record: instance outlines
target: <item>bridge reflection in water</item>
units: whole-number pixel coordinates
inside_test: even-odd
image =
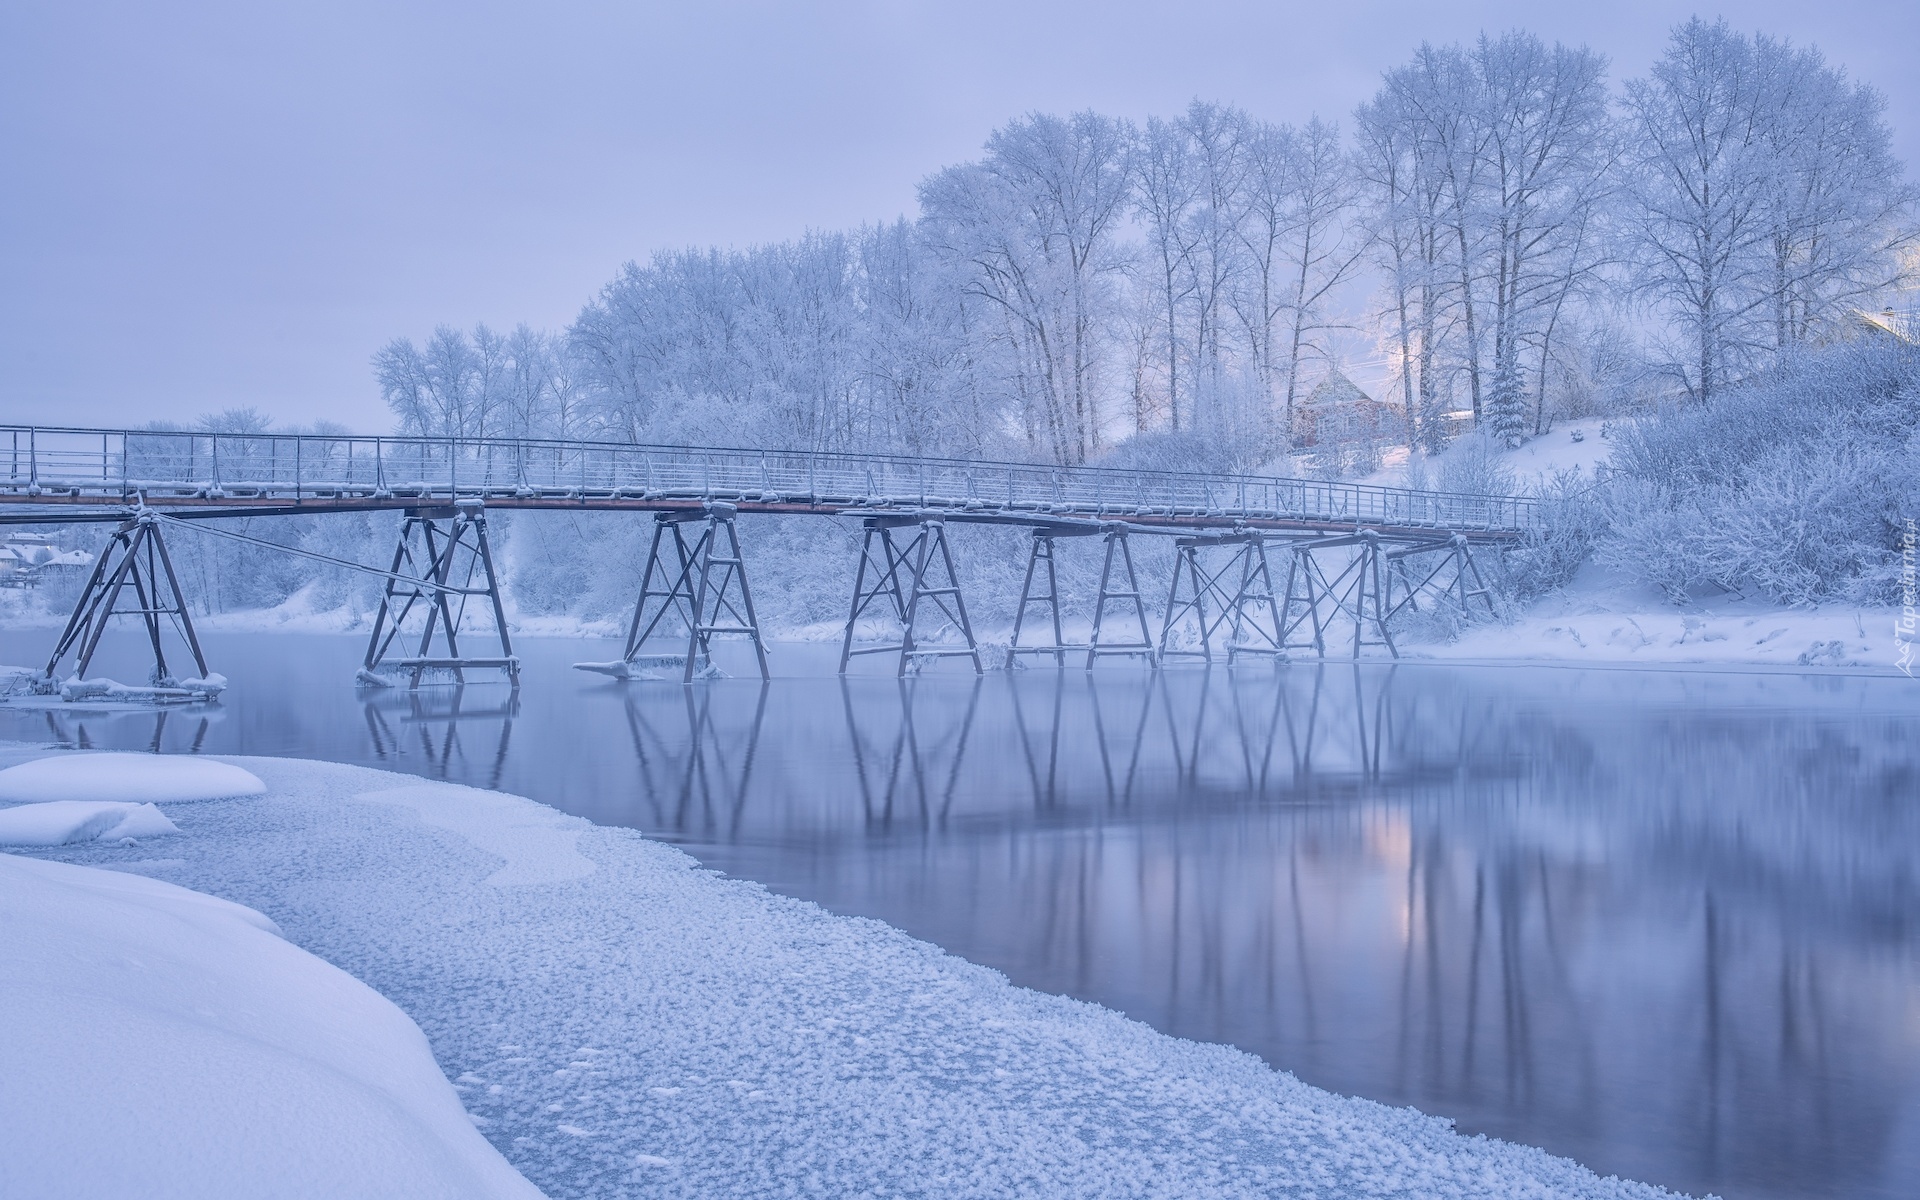
[[[678,842],[711,866],[842,912],[876,917],[1039,989],[1094,1000],[1181,1036],[1239,1045],[1315,1084],[1453,1117],[1465,1128],[1540,1145],[1609,1172],[1727,1197],[1920,1195],[1920,759],[1914,697],[1896,681],[1367,665],[971,673],[717,681],[703,686],[577,681],[524,708],[501,686],[378,695],[363,702],[323,684],[339,667],[315,656],[269,720],[251,715],[270,701],[113,718],[17,713],[0,732],[105,746],[311,753],[530,794],[573,812]],[[527,669],[564,680],[575,648],[557,642],[547,664],[537,643]]]
[[[1310,667],[1260,671],[1018,672],[984,679],[852,680],[799,688],[741,683],[738,694],[630,687],[620,696],[642,783],[619,820],[680,841],[709,864],[843,911],[879,917],[1037,988],[1100,1001],[1177,1035],[1238,1045],[1321,1085],[1452,1116],[1465,1128],[1544,1145],[1608,1171],[1726,1195],[1899,1195],[1920,1176],[1920,964],[1914,864],[1920,819],[1894,813],[1917,764],[1893,717],[1807,731],[1794,722],[1660,711],[1571,720],[1563,702],[1460,687],[1432,669]]]

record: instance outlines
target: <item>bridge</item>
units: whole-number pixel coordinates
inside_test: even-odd
[[[1518,544],[1542,524],[1534,501],[1318,480],[829,452],[646,445],[597,441],[218,433],[0,425],[0,523],[113,522],[116,527],[45,670],[49,686],[70,654],[80,681],[110,617],[137,617],[153,642],[155,688],[174,678],[161,643],[163,627],[177,628],[204,682],[210,677],[162,531],[188,529],[383,577],[386,585],[360,678],[371,684],[497,669],[518,680],[485,519],[489,510],[629,511],[652,516],[653,534],[621,661],[582,666],[623,677],[671,667],[690,683],[708,666],[713,637],[748,637],[766,675],[765,649],[736,522],[743,514],[859,518],[864,530],[840,664],[867,652],[896,655],[898,674],[936,657],[960,655],[985,670],[946,527],[970,523],[1021,526],[1033,535],[1008,661],[1039,654],[1063,666],[1071,656],[1135,655],[1156,666],[1175,656],[1326,655],[1335,627],[1355,658],[1370,645],[1398,654],[1388,627],[1394,615],[1421,602],[1491,606],[1472,551]],[[290,548],[224,527],[214,518],[398,510],[405,514],[395,552],[385,568]],[[1054,543],[1079,536],[1105,543],[1090,641],[1065,641]],[[1140,534],[1173,538],[1177,557],[1155,622],[1135,570],[1129,539]],[[492,610],[489,653],[471,654],[459,644],[469,600]],[[856,633],[876,617],[896,630],[891,640],[866,645]]]

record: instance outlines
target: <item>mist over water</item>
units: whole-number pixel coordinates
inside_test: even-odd
[[[1727,1197],[1920,1195],[1920,696],[1906,679],[1379,664],[1080,670],[835,679],[829,647],[777,646],[775,681],[616,684],[566,667],[617,655],[600,642],[522,641],[526,684],[357,694],[349,681],[362,648],[353,637],[212,634],[208,656],[234,683],[219,707],[103,715],[0,707],[0,737],[88,746],[321,757],[502,789],[677,843],[711,866],[845,913],[877,917],[1033,987],[1102,1003],[1178,1036],[1235,1044],[1317,1085],[1453,1117],[1463,1129],[1535,1144],[1609,1172]],[[0,633],[0,661],[36,662],[53,633]],[[96,673],[138,677],[127,640],[106,649]]]

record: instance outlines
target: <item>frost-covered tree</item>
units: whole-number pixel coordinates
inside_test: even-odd
[[[1384,275],[1382,314],[1387,318],[1390,355],[1397,365],[1409,447],[1441,448],[1440,415],[1449,397],[1441,350],[1452,323],[1445,275],[1441,191],[1435,172],[1429,171],[1418,123],[1391,91],[1384,91],[1355,113],[1360,147],[1356,157],[1362,197],[1360,220],[1375,264]]]
[[[1191,136],[1184,121],[1150,118],[1138,139],[1134,154],[1133,211],[1144,233],[1145,251],[1140,256],[1136,278],[1144,281],[1152,316],[1153,334],[1143,342],[1143,366],[1157,365],[1164,389],[1162,405],[1169,428],[1178,433],[1183,425],[1183,404],[1193,386],[1183,373],[1183,363],[1192,358],[1186,347],[1189,309],[1197,287],[1194,265],[1197,237],[1193,216],[1200,194]],[[1148,405],[1135,404],[1143,414]],[[1148,422],[1137,420],[1142,432]]]
[[[1910,193],[1902,184],[1877,92],[1852,83],[1814,52],[1695,19],[1677,28],[1649,76],[1627,84],[1627,148],[1633,200],[1629,213],[1638,259],[1635,281],[1642,293],[1685,331],[1686,353],[1676,366],[1691,394],[1707,402],[1771,351],[1805,340],[1899,277],[1900,249],[1911,244]]]
[[[1518,365],[1510,360],[1495,367],[1487,400],[1486,424],[1489,434],[1496,443],[1509,448],[1520,445],[1529,433],[1528,404]]]
[[[1883,294],[1903,276],[1902,252],[1913,246],[1912,194],[1892,153],[1884,99],[1875,89],[1849,81],[1844,72],[1827,64],[1819,51],[1760,36],[1754,40],[1754,53],[1765,96],[1762,131],[1766,157],[1766,293],[1775,349],[1807,341],[1855,307]]]
[[[1553,332],[1570,296],[1591,278],[1603,259],[1596,224],[1613,146],[1602,57],[1588,50],[1548,44],[1518,31],[1465,46],[1423,46],[1410,63],[1387,73],[1380,93],[1359,112],[1376,243],[1390,266],[1391,306],[1399,328],[1403,391],[1412,407],[1415,340],[1430,348],[1442,319],[1457,327],[1451,345],[1478,420],[1484,413],[1485,385],[1492,376],[1531,374],[1541,391]],[[1430,357],[1419,366],[1422,377],[1434,368]]]
[[[373,363],[382,394],[403,432],[438,437],[523,437],[560,436],[579,404],[579,393],[563,339],[521,325],[505,336],[482,324],[470,334],[447,327],[438,328],[422,348],[407,339],[396,339],[375,355]]]
[[[1239,231],[1247,263],[1233,300],[1248,342],[1252,365],[1269,400],[1277,402],[1284,429],[1291,430],[1306,357],[1321,352],[1320,335],[1345,324],[1331,313],[1331,302],[1362,261],[1366,242],[1356,220],[1360,181],[1337,126],[1316,118],[1300,129],[1250,122],[1245,133],[1247,168]]]
[[[1764,79],[1751,42],[1723,22],[1709,24],[1696,18],[1675,30],[1665,54],[1646,78],[1627,83],[1626,102],[1631,124],[1627,141],[1632,193],[1630,216],[1638,256],[1637,287],[1683,328],[1690,350],[1680,370],[1690,392],[1707,401],[1747,362],[1758,341],[1766,300],[1763,250],[1769,234],[1769,153]]]
[[[1064,118],[1035,113],[992,134],[983,160],[939,171],[920,185],[921,223],[926,241],[956,274],[968,295],[985,303],[1000,323],[997,343],[1029,446],[1058,462],[1080,463],[1101,449],[1106,411],[1104,389],[1112,372],[1114,315],[1124,258],[1118,235],[1129,197],[1132,130],[1126,123],[1089,112]]]

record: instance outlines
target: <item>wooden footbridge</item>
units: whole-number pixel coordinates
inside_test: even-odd
[[[621,677],[669,666],[691,683],[709,663],[712,639],[734,635],[751,640],[763,676],[768,666],[736,521],[751,514],[856,518],[864,524],[840,666],[865,653],[895,654],[900,674],[934,656],[961,656],[985,670],[946,527],[966,523],[1013,525],[1032,534],[1009,660],[1040,655],[1059,665],[1121,653],[1157,665],[1177,656],[1326,655],[1335,638],[1356,657],[1371,644],[1397,655],[1388,624],[1400,610],[1429,603],[1491,606],[1472,551],[1519,543],[1541,524],[1534,501],[1316,480],[799,451],[753,450],[577,441],[201,433],[0,425],[0,523],[112,522],[116,527],[45,669],[52,686],[69,656],[80,680],[111,618],[142,622],[153,644],[156,683],[172,677],[161,642],[165,626],[178,628],[202,680],[209,676],[164,535],[184,528],[383,577],[386,586],[360,678],[377,684],[494,669],[519,678],[486,527],[489,510],[630,511],[653,519],[651,546],[620,662],[585,666]],[[401,510],[405,514],[394,553],[383,567],[287,547],[231,529],[218,518]],[[1064,635],[1054,543],[1069,538],[1100,538],[1104,562],[1089,642],[1069,644]],[[1136,534],[1173,538],[1177,557],[1154,621],[1128,543]],[[486,653],[470,653],[478,630],[461,631],[468,601],[483,602],[493,620]],[[878,645],[857,638],[877,618],[896,632]]]

